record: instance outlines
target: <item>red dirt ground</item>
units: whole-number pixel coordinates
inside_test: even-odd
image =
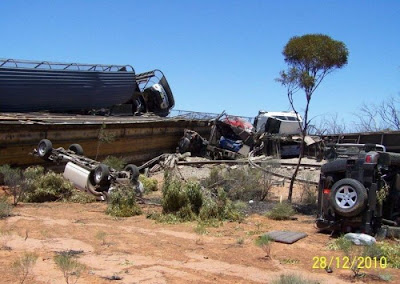
[[[146,219],[146,212],[160,210],[160,207],[144,206],[144,215],[127,218],[114,218],[104,214],[106,203],[79,204],[62,203],[46,203],[42,204],[22,204],[13,209],[14,216],[0,220],[0,267],[1,283],[18,283],[18,277],[11,268],[13,262],[27,252],[35,252],[39,257],[26,283],[65,283],[61,272],[56,266],[53,259],[56,252],[68,250],[84,250],[76,259],[88,267],[77,283],[107,283],[114,282],[103,278],[117,275],[123,278],[115,283],[269,283],[284,273],[293,273],[324,283],[342,283],[355,282],[349,270],[333,268],[333,273],[329,274],[322,269],[312,269],[314,257],[342,256],[339,252],[328,251],[326,247],[330,239],[329,235],[318,233],[313,224],[314,217],[298,215],[298,220],[282,221],[274,221],[259,215],[250,215],[243,223],[225,222],[218,228],[206,228],[206,234],[197,234],[195,229],[198,223],[194,222],[171,225],[156,223],[152,220]],[[291,245],[272,243],[272,259],[266,259],[263,251],[253,243],[260,234],[270,230],[292,230],[306,232],[309,236]],[[364,270],[369,276],[356,281],[375,283],[373,276],[382,273],[387,273],[393,276],[392,284],[400,279],[400,272],[396,269]],[[105,232],[104,240],[99,237],[99,232]]]

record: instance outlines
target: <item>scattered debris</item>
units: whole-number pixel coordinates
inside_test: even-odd
[[[265,235],[269,237],[274,241],[288,244],[292,244],[297,241],[308,236],[306,233],[289,231],[272,231],[265,234]]]

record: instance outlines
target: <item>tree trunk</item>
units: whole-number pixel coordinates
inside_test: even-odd
[[[291,178],[288,195],[288,202],[291,203],[292,201],[292,196],[294,184],[295,181],[301,164],[301,162],[304,152],[305,135],[303,132],[300,148],[299,158],[294,172]]]

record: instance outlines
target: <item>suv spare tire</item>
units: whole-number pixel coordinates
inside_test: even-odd
[[[349,178],[345,178],[338,181],[332,186],[330,198],[331,204],[337,214],[346,217],[352,217],[358,215],[366,207],[367,195],[367,191],[363,184],[357,180]]]

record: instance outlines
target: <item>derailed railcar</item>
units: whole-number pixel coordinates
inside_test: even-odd
[[[31,112],[40,111],[78,113],[104,113],[109,114],[118,113],[118,109],[125,109],[124,114],[139,114],[149,112],[166,117],[174,105],[173,94],[163,73],[158,70],[154,70],[136,75],[134,68],[129,65],[114,65],[43,62],[7,59],[0,59],[0,112]]]

